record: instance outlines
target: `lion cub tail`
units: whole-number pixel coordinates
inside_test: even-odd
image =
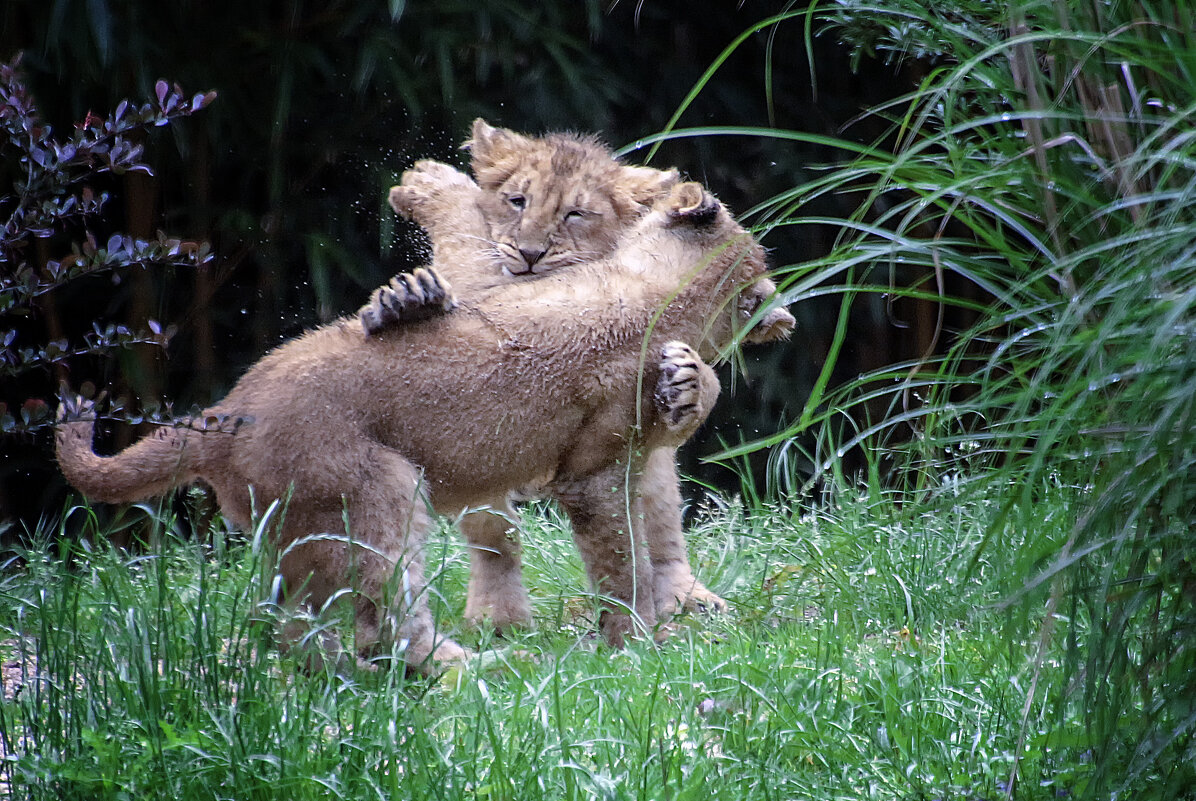
[[[56,436],[56,455],[61,471],[69,483],[91,500],[112,503],[136,502],[165,494],[202,476],[203,467],[217,455],[211,452],[220,440],[232,439],[215,431],[211,437],[192,427],[163,427],[113,456],[97,456],[92,447],[94,420],[90,404],[76,405],[65,403],[60,408]],[[65,419],[68,408],[84,415],[69,421]]]

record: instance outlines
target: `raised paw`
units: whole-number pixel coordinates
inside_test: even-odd
[[[700,227],[713,223],[717,217],[721,206],[718,200],[704,189],[702,185],[696,182],[686,182],[675,185],[666,201],[666,210],[671,221]]]
[[[754,343],[769,342],[788,338],[796,325],[796,320],[784,305],[777,305],[759,318],[745,336],[746,341]],[[738,296],[739,318],[745,324],[758,314],[761,307],[774,301],[774,297],[777,293],[777,288],[771,280],[765,278],[759,280],[753,285],[744,289]]]
[[[695,351],[685,343],[674,341],[666,344],[661,350],[660,373],[654,395],[659,412],[669,430],[674,432],[692,430],[704,420],[710,409],[709,385],[704,386],[704,380],[708,380],[702,370],[709,371]],[[717,381],[715,381],[715,393],[717,393]]]
[[[401,185],[423,188],[428,191],[443,189],[453,186],[470,187],[475,186],[475,182],[465,173],[449,165],[430,159],[423,159],[415,163],[412,168],[404,172],[401,178]]]
[[[403,174],[399,185],[392,187],[389,191],[388,201],[396,213],[404,217],[418,220],[418,207],[436,198],[438,194],[455,187],[469,189],[477,189],[473,179],[464,173],[446,164],[432,160],[421,160]]]
[[[388,284],[378,288],[371,295],[369,302],[359,310],[359,319],[367,335],[372,335],[384,329],[405,323],[422,320],[451,311],[457,304],[450,285],[432,268],[418,268],[410,273],[401,273],[393,277]]]

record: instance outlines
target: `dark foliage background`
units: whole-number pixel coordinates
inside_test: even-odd
[[[134,347],[117,359],[80,359],[7,383],[0,399],[13,409],[29,396],[51,399],[62,380],[76,388],[88,380],[134,407],[168,398],[180,409],[218,399],[247,366],[280,340],[355,309],[373,286],[423,258],[419,233],[395,222],[384,200],[386,190],[413,161],[427,156],[462,163],[457,147],[475,116],[524,132],[569,129],[599,132],[616,147],[661,130],[700,75],[741,31],[793,4],[760,0],[695,5],[670,2],[584,2],[529,4],[511,0],[411,3],[396,0],[111,2],[107,0],[7,0],[0,9],[0,60],[23,52],[22,69],[47,122],[60,131],[127,98],[149,98],[158,79],[177,82],[188,92],[216,90],[220,98],[200,114],[153,132],[144,143],[153,175],[130,174],[99,187],[113,194],[103,219],[90,225],[97,239],[116,231],[149,238],[159,231],[211,243],[215,259],[201,268],[153,268],[77,283],[46,297],[20,331],[34,341],[86,331],[95,319],[143,328],[150,318],[177,327],[168,348]],[[816,83],[812,85],[800,21],[792,21],[749,38],[726,62],[682,118],[681,125],[764,125],[871,140],[885,129],[864,119],[844,128],[863,109],[910,87],[914,78],[877,62],[853,65],[834,42],[815,37]],[[724,403],[687,454],[686,470],[708,483],[737,487],[735,474],[697,459],[728,444],[778,430],[801,406],[827,351],[839,301],[832,298],[796,307],[800,326],[791,344],[748,351],[747,376],[727,377]],[[812,167],[839,157],[812,146],[758,138],[697,137],[668,142],[654,158],[704,182],[734,209],[743,210],[806,179]],[[851,339],[837,366],[842,378],[920,354],[933,337],[935,307],[908,300],[894,306],[881,299],[855,305]],[[61,506],[65,490],[52,465],[48,428],[4,437],[0,475],[0,520],[31,519]],[[805,226],[771,232],[765,239],[779,267],[825,253],[837,232]],[[40,241],[44,258],[62,256],[68,239]],[[136,435],[127,425],[112,432],[114,446]],[[825,216],[843,216],[855,204],[846,202]]]

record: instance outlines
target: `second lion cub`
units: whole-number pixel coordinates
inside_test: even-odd
[[[399,276],[375,292],[360,313],[364,328],[370,333],[456,307],[457,297],[477,299],[498,285],[534,280],[538,275],[609,256],[624,232],[680,180],[676,172],[624,165],[592,138],[563,134],[531,137],[492,127],[480,119],[474,122],[470,147],[476,182],[450,166],[431,161],[418,162],[391,191],[390,202],[398,213],[423,225],[430,237],[438,273],[425,270]],[[673,447],[655,449],[648,455],[642,480],[644,528],[653,570],[657,616],[670,617],[680,606],[699,611],[722,611],[726,603],[697,579],[690,566],[682,526],[681,499]],[[506,505],[492,513],[478,512],[461,521],[464,532],[471,545],[471,576],[466,614],[474,623],[486,619],[499,628],[530,621],[530,603],[521,577],[518,535],[510,524],[512,512]],[[749,339],[764,342],[787,335],[793,324],[793,317],[781,307],[765,317]],[[758,309],[746,305],[736,311],[746,320]],[[694,371],[696,358],[685,355],[683,369]],[[484,226],[477,226],[475,209],[480,211]]]

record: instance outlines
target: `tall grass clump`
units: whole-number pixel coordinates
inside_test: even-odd
[[[872,112],[892,121],[886,140],[852,148],[852,160],[758,208],[767,225],[808,225],[800,210],[813,199],[831,194],[859,199],[832,255],[791,270],[785,289],[795,299],[831,277],[846,277],[844,314],[854,295],[877,291],[969,309],[977,321],[965,331],[939,331],[936,347],[919,359],[869,374],[811,401],[797,423],[772,442],[817,428],[823,432],[813,462],[824,476],[849,449],[861,447],[907,498],[942,508],[970,495],[1002,498],[1000,511],[970,558],[977,563],[1013,530],[1036,531],[1046,498],[1065,498],[1073,514],[1055,530],[1018,549],[1006,568],[1021,587],[1002,602],[1038,632],[1023,701],[1021,761],[1030,748],[1071,754],[1093,770],[1068,792],[1086,797],[1183,797],[1196,783],[1196,442],[1196,32],[1181,5],[1153,0],[1138,3],[1025,0],[1003,3],[838,0],[811,8],[806,35],[837,36],[861,55],[880,57],[922,76],[916,90]],[[1084,729],[1030,725],[1040,709],[1060,720],[1079,712]],[[1062,645],[1065,670],[1046,679],[1047,655]],[[1006,789],[1037,781],[1014,762]]]

